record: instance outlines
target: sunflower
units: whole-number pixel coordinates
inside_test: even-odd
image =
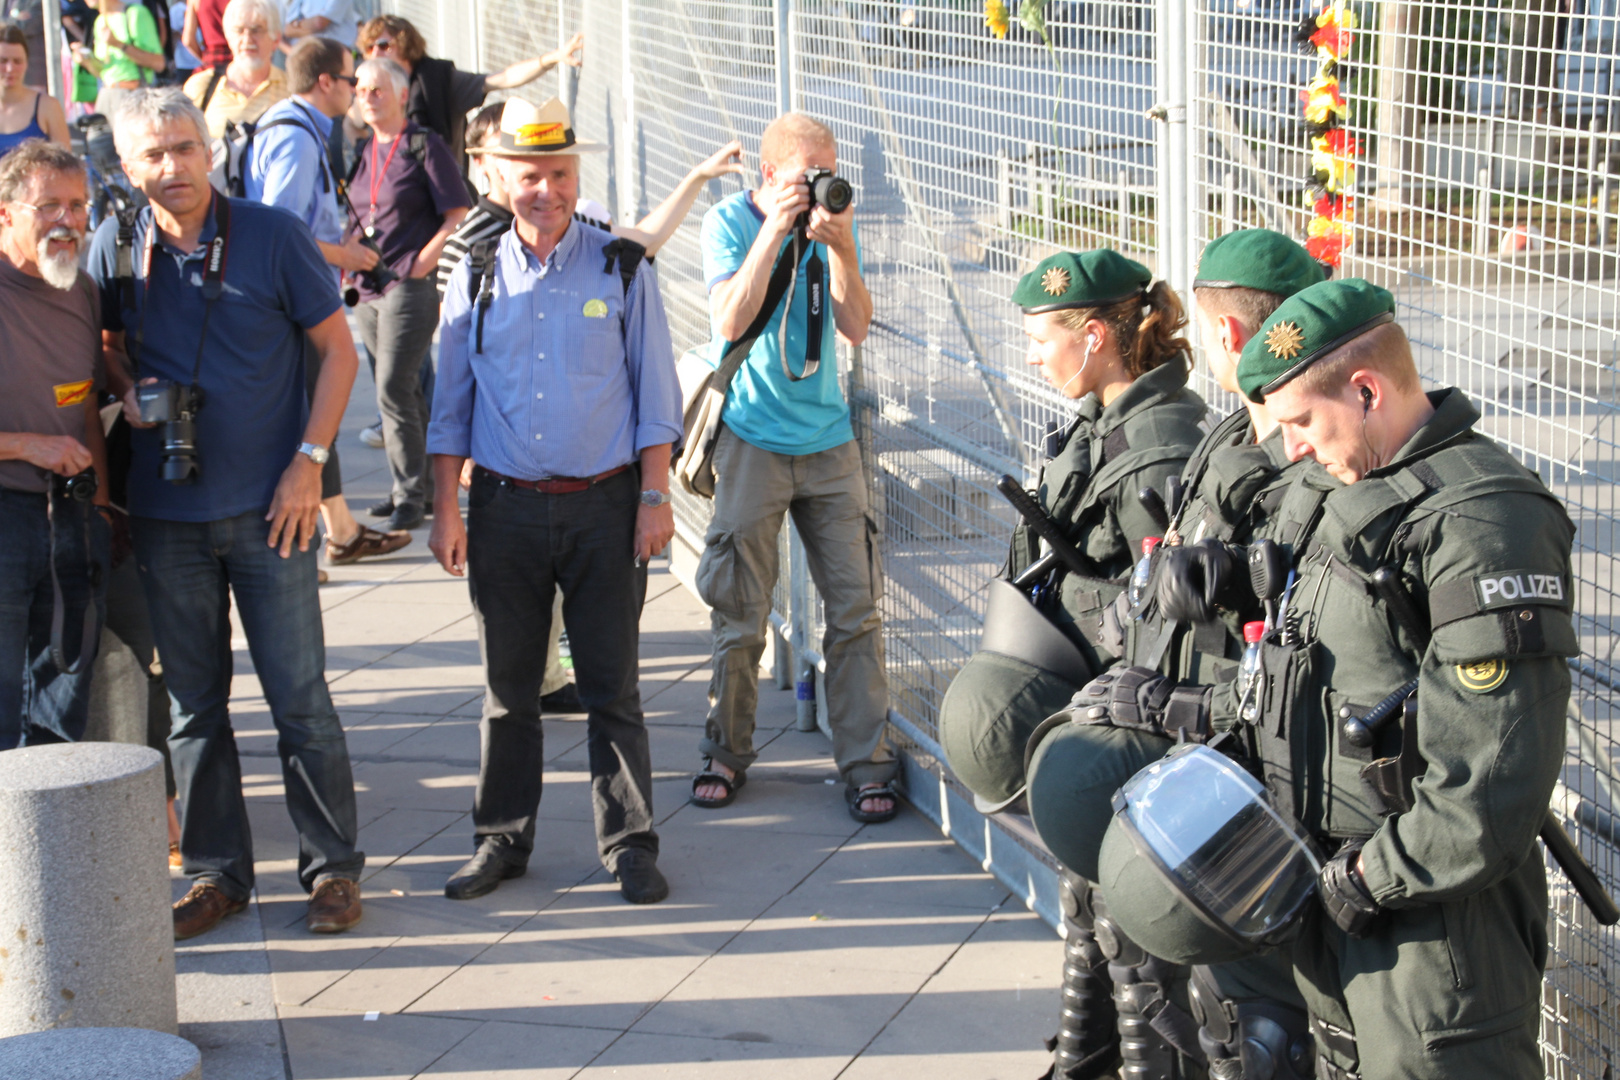
[[[1010,21],[1010,12],[1004,0],[985,0],[984,12],[985,16],[985,24],[998,39],[1005,39],[1008,32]]]

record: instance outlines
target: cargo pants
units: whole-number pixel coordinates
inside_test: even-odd
[[[779,573],[778,537],[784,514],[790,513],[803,541],[809,569],[823,603],[826,630],[821,645],[835,760],[845,784],[860,785],[891,780],[898,767],[885,739],[888,697],[881,623],[877,607],[883,585],[877,527],[870,511],[858,446],[853,442],[804,456],[780,454],[748,444],[722,425],[715,451],[716,487],[714,509],[697,575],[698,595],[711,606],[714,652],[705,735],[700,744],[701,753],[737,771],[745,771],[757,757],[754,741],[759,672],[773,592]]]

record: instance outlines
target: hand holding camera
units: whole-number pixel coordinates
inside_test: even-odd
[[[397,279],[397,276],[381,258],[380,249],[374,239],[371,230],[367,228],[364,232],[355,236],[351,239],[377,256],[369,269],[357,272],[353,277],[363,280],[371,292],[379,294]],[[360,301],[359,289],[352,285],[345,289],[343,297],[345,304],[350,307],[356,306]]]
[[[189,484],[200,474],[195,435],[195,419],[204,402],[204,394],[199,386],[149,378],[129,390],[124,401],[125,418],[132,426],[144,429],[162,426],[161,475],[164,480],[177,484]]]

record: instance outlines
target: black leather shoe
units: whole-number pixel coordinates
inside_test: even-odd
[[[583,714],[588,711],[579,698],[576,684],[570,682],[552,693],[543,695],[540,700],[542,714]]]
[[[407,531],[419,528],[424,524],[425,516],[421,508],[414,504],[404,503],[397,506],[388,520],[386,527],[387,531]]]
[[[622,851],[615,865],[615,875],[619,881],[622,895],[627,902],[634,904],[650,904],[659,902],[667,898],[670,890],[668,883],[657,866],[656,857],[652,852],[638,848],[629,848]]]
[[[502,881],[523,876],[527,867],[507,861],[496,849],[487,846],[480,849],[477,854],[453,875],[445,885],[445,895],[452,900],[465,900],[480,897],[494,891]]]
[[[395,505],[391,498],[376,503],[367,508],[368,516],[379,518],[386,518],[392,516],[395,511]]]

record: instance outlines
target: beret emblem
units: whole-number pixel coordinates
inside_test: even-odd
[[[1043,289],[1049,296],[1060,296],[1069,290],[1071,280],[1068,271],[1061,267],[1051,267],[1044,272],[1041,279]]]
[[[1268,350],[1272,355],[1285,360],[1291,359],[1301,352],[1304,341],[1304,336],[1300,328],[1292,321],[1278,323],[1266,334],[1265,343]]]

